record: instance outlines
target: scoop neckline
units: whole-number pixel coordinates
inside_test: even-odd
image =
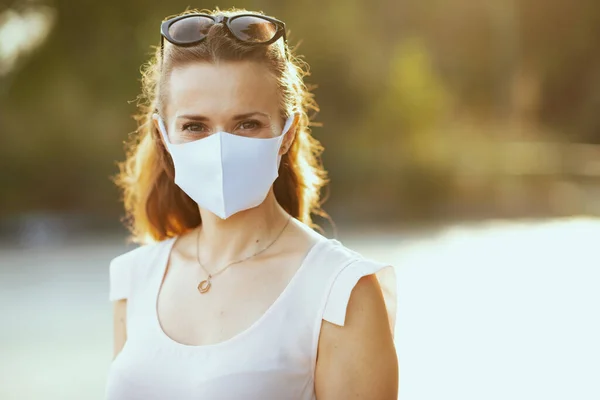
[[[283,290],[271,304],[264,313],[251,324],[249,326],[228,339],[215,343],[200,345],[190,345],[179,342],[170,337],[164,330],[160,322],[158,311],[158,300],[163,284],[167,268],[174,245],[178,237],[174,237],[170,239],[165,248],[158,275],[158,282],[152,296],[152,322],[158,333],[159,338],[168,345],[182,349],[187,349],[193,351],[205,350],[218,348],[233,344],[247,336],[257,329],[279,306],[279,305],[288,294],[298,278],[301,274],[309,260],[320,246],[324,244],[332,241],[332,239],[322,238],[317,240],[307,251],[300,264]]]

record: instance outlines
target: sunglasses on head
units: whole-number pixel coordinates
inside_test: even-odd
[[[239,40],[246,43],[267,45],[273,43],[282,37],[287,42],[284,23],[274,18],[253,14],[241,14],[230,17],[221,15],[197,14],[186,14],[166,20],[161,24],[161,55],[164,47],[164,39],[177,46],[190,46],[201,42],[206,38],[211,27],[218,23],[223,23],[229,33]]]

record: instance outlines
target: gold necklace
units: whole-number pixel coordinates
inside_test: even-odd
[[[216,273],[212,274],[206,269],[200,260],[199,255],[199,237],[200,229],[198,229],[197,238],[197,259],[198,263],[208,276],[205,280],[201,281],[197,287],[198,291],[202,294],[208,292],[212,285],[212,279],[231,266],[245,261],[258,255],[262,253],[272,246],[280,237],[287,227],[291,219],[291,214],[288,218],[286,223],[279,233],[275,238],[269,245],[257,252],[249,256],[239,260],[232,262],[228,264]]]

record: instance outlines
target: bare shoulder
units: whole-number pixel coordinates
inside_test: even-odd
[[[304,223],[294,218],[293,217],[289,224],[288,230],[292,236],[297,236],[295,237],[301,238],[309,242],[315,242],[325,238],[320,234]]]
[[[318,349],[318,354],[315,377],[315,389],[320,400],[351,398],[356,399],[397,399],[398,385],[398,362],[383,295],[377,279],[374,275],[368,275],[361,278],[353,289],[349,300],[344,327],[323,320]]]
[[[302,255],[316,243],[325,239],[324,237],[302,222],[295,219],[292,219],[287,229],[286,235],[281,238],[285,249],[291,253],[297,253]]]
[[[368,275],[361,278],[355,286],[349,299],[345,322],[344,326],[339,326],[324,320],[322,326],[319,350],[323,349],[325,350],[332,345],[343,343],[346,340],[353,340],[357,339],[378,337],[393,344],[393,341],[388,321],[388,316],[384,300],[380,286],[377,279],[374,275]]]

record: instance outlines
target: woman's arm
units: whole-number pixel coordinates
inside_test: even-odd
[[[377,278],[373,275],[367,275],[359,280],[353,290],[349,300],[344,326],[339,326],[323,320],[319,342],[318,353],[315,376],[315,388],[317,400],[358,399],[381,400],[397,400],[399,374],[397,357],[383,297]]]
[[[113,360],[119,354],[123,347],[127,338],[126,335],[126,313],[127,299],[122,299],[113,302],[113,327],[114,331],[113,336]]]

